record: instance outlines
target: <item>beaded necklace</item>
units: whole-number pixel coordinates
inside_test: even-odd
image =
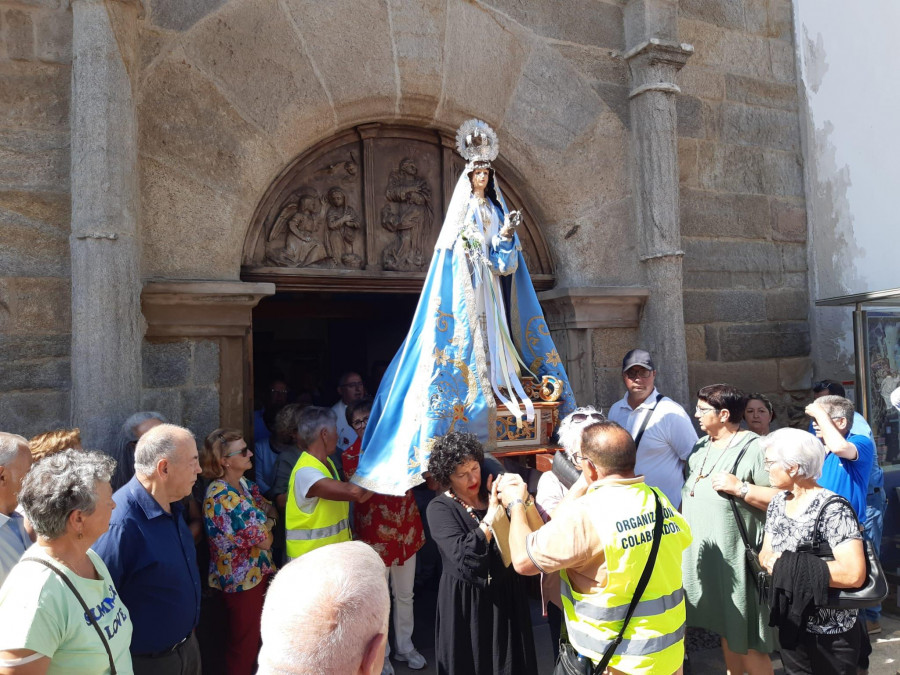
[[[466,504],[456,495],[451,490],[447,490],[444,494],[462,506],[469,515],[475,521],[478,526],[482,522],[475,512],[475,508]]]
[[[694,498],[695,494],[695,489],[700,480],[707,478],[711,475],[712,471],[720,460],[728,450],[738,435],[740,431],[738,430],[732,435],[727,444],[720,452],[706,474],[703,473],[706,462],[713,448],[713,441],[711,440],[707,447],[707,450],[700,468],[699,473],[692,486],[689,495]]]

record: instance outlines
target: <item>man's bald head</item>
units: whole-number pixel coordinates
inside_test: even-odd
[[[615,422],[609,421],[601,421],[587,427],[582,431],[581,448],[582,454],[590,460],[602,475],[628,475],[633,473],[636,460],[636,446],[630,433]]]
[[[316,549],[287,564],[274,579],[267,592],[261,621],[262,647],[259,657],[259,674],[287,675],[356,675],[362,673],[380,673],[383,663],[390,603],[383,562],[371,547],[361,542],[342,542]]]

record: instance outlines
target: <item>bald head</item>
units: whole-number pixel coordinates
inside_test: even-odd
[[[316,549],[287,564],[275,578],[267,592],[261,622],[263,646],[259,656],[259,675],[354,675],[380,673],[383,663],[390,603],[383,561],[372,548],[361,542],[343,542]]]
[[[590,460],[602,475],[629,475],[633,473],[636,460],[636,448],[631,434],[617,423],[610,421],[602,421],[586,427],[582,433],[581,446],[582,453]]]

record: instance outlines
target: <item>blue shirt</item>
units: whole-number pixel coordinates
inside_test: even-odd
[[[170,504],[171,514],[166,513],[135,476],[113,495],[117,508],[113,510],[109,529],[92,548],[104,561],[125,606],[129,609],[134,628],[131,649],[132,654],[148,654],[170,648],[188,636],[198,623],[200,611],[200,580],[193,537],[182,515],[184,508],[180,502]]]
[[[864,523],[866,514],[866,498],[869,479],[875,455],[874,443],[866,436],[852,433],[845,438],[857,448],[858,456],[856,460],[841,458],[831,453],[826,454],[821,477],[817,483],[823,487],[832,491],[848,500],[856,511],[857,519]]]
[[[874,494],[875,488],[882,490],[884,489],[883,471],[878,462],[877,452],[874,452],[872,466],[869,476],[867,490],[867,494]],[[848,435],[861,435],[867,437],[872,443],[874,449],[874,440],[871,428],[865,418],[860,413],[854,413],[853,421]],[[815,432],[811,421],[808,430],[815,436]]]
[[[9,516],[0,513],[0,586],[6,577],[32,543],[25,530],[22,516],[14,510]]]

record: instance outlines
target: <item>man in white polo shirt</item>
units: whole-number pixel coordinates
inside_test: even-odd
[[[680,508],[684,463],[698,439],[690,417],[679,404],[659,393],[655,387],[656,368],[648,351],[634,348],[625,355],[622,366],[623,378],[627,391],[626,396],[611,407],[608,418],[629,431],[638,447],[635,474],[644,476],[647,484],[660,488],[676,508]]]

